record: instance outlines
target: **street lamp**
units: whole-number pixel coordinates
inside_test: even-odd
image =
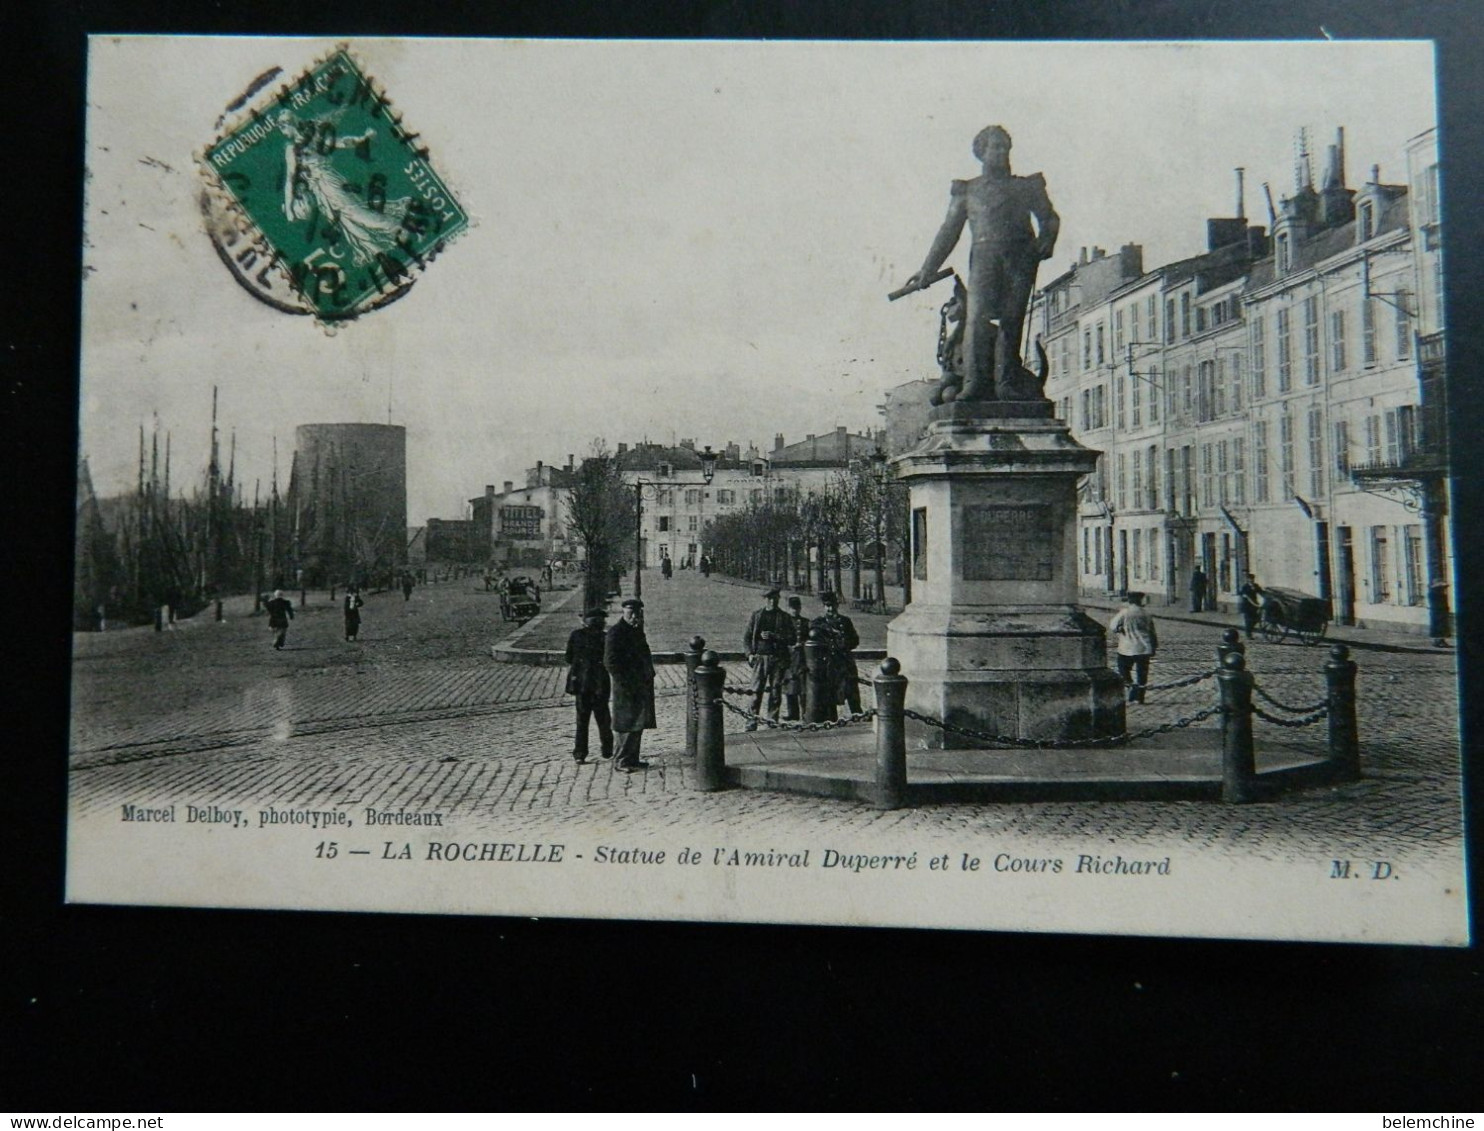
[[[869,457],[870,472],[876,487],[876,509],[873,534],[875,563],[876,597],[884,611],[886,606],[884,558],[886,551],[886,532],[887,492],[890,477],[886,452],[879,445],[874,448]]]
[[[634,486],[636,491],[635,564],[634,597],[642,598],[643,539],[642,532],[643,497],[647,487],[651,498],[656,497],[657,485],[650,481],[637,477]]]

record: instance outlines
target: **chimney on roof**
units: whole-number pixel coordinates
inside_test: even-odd
[[[836,434],[843,437],[847,432],[846,426],[836,426]]]
[[[1375,184],[1380,184],[1380,178],[1379,165],[1373,164],[1371,168],[1370,179],[1370,183]]]
[[[1337,131],[1336,142],[1328,147],[1328,167],[1326,171],[1323,191],[1321,195],[1321,211],[1322,223],[1329,226],[1347,222],[1354,218],[1353,192],[1346,187],[1344,164],[1344,140],[1343,127]]]
[[[617,446],[617,455],[621,457],[627,453],[628,449],[628,443],[620,442]]]
[[[806,439],[809,441],[813,441],[817,438],[815,434],[809,433],[811,434],[806,434]]]
[[[512,492],[513,488],[513,481],[504,481],[503,486],[503,493],[508,494]]]
[[[776,433],[774,439],[773,450],[776,451],[781,450],[785,445],[784,435],[781,433]]]
[[[1244,167],[1235,167],[1236,179],[1236,218],[1245,220]]]
[[[1078,266],[1085,265],[1088,263],[1088,248],[1084,246],[1079,249]]]
[[[570,474],[574,469],[574,455],[569,453],[567,457],[566,465],[566,469]]]

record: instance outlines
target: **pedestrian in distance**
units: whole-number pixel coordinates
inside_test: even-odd
[[[614,741],[609,699],[611,692],[611,679],[604,665],[606,611],[599,606],[585,612],[583,626],[569,635],[564,658],[569,667],[565,688],[566,693],[576,697],[576,730],[572,755],[578,764],[584,763],[588,757],[590,720],[596,719],[600,739],[602,758],[609,759],[614,755]]]
[[[1252,640],[1254,631],[1261,618],[1263,603],[1263,590],[1252,573],[1248,573],[1244,583],[1238,592],[1241,613],[1244,623],[1246,639]]]
[[[798,596],[790,596],[787,600],[789,620],[793,630],[794,638],[784,682],[784,697],[785,719],[789,721],[800,721],[807,693],[808,681],[805,647],[810,627],[809,620],[801,613],[802,603]]]
[[[1196,565],[1192,571],[1189,582],[1190,604],[1190,612],[1197,613],[1203,611],[1206,606],[1207,582],[1207,576],[1200,566]]]
[[[794,628],[789,616],[778,608],[780,590],[771,588],[763,593],[764,606],[751,615],[743,640],[752,674],[752,713],[760,716],[765,693],[767,697],[767,717],[777,722],[783,695],[783,685],[794,641]],[[756,730],[757,722],[751,719],[746,724],[747,730]]]
[[[282,650],[285,644],[289,623],[295,615],[292,602],[284,597],[282,590],[274,590],[272,598],[265,604],[269,619],[268,624],[270,629],[274,634],[274,650]]]
[[[859,645],[859,637],[851,618],[839,612],[839,595],[832,591],[825,591],[820,598],[825,610],[823,615],[814,619],[810,628],[819,630],[826,649],[826,689],[829,719],[835,719],[838,705],[846,704],[853,715],[862,711],[856,668],[852,653]]]
[[[403,571],[401,578],[401,585],[404,596],[404,602],[410,601],[410,597],[414,587],[414,580],[410,571]]]
[[[667,555],[661,558],[661,573],[664,580],[670,580],[673,575],[673,564],[669,556]]]
[[[344,597],[343,606],[345,638],[349,643],[357,640],[361,621],[360,609],[365,605],[356,586],[348,586]]]
[[[1157,650],[1158,642],[1154,618],[1144,606],[1144,593],[1137,591],[1131,591],[1126,594],[1125,603],[1110,623],[1109,632],[1115,637],[1117,668],[1128,690],[1127,697],[1130,704],[1143,703],[1148,680],[1149,666]]]
[[[613,769],[628,772],[648,769],[649,765],[640,759],[643,730],[656,728],[654,689],[655,672],[650,649],[643,628],[643,600],[632,596],[622,602],[622,619],[608,630],[605,639],[603,662],[611,680],[612,724],[617,741]]]

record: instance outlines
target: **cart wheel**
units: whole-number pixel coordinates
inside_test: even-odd
[[[1275,644],[1281,643],[1287,633],[1287,627],[1283,624],[1265,619],[1260,626],[1261,633],[1265,641]]]
[[[1320,624],[1317,628],[1298,630],[1298,635],[1303,644],[1310,646],[1317,645],[1325,636],[1327,632],[1327,621]]]

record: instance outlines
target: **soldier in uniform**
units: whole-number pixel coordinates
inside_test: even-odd
[[[794,634],[784,685],[785,718],[790,721],[802,720],[802,705],[807,692],[808,676],[804,649],[810,627],[809,622],[801,613],[801,599],[797,596],[791,596],[787,599],[788,615]]]
[[[612,726],[619,739],[614,759],[614,769],[629,772],[648,769],[649,765],[640,759],[642,732],[656,727],[654,688],[655,673],[650,650],[643,628],[643,600],[631,596],[622,602],[622,619],[608,630],[605,639],[603,662],[611,680]]]
[[[768,717],[777,722],[783,693],[783,680],[789,663],[794,637],[792,621],[778,607],[780,591],[773,587],[763,594],[764,607],[753,612],[742,641],[752,670],[753,686],[752,713],[760,714],[765,691],[767,695]],[[747,729],[756,729],[756,721],[748,720]]]
[[[588,757],[590,720],[596,718],[603,759],[612,758],[614,751],[612,720],[608,702],[611,691],[611,681],[604,664],[604,635],[606,612],[601,608],[591,608],[584,614],[584,626],[570,633],[565,652],[565,660],[569,667],[565,690],[576,697],[576,730],[572,754],[578,764],[584,763]]]
[[[855,663],[851,654],[859,645],[859,636],[850,618],[839,612],[839,596],[830,590],[820,596],[826,612],[812,622],[811,628],[820,630],[827,649],[828,664],[825,685],[831,709],[828,713],[832,719],[836,714],[834,707],[843,703],[848,705],[851,713],[858,714],[862,711]]]

